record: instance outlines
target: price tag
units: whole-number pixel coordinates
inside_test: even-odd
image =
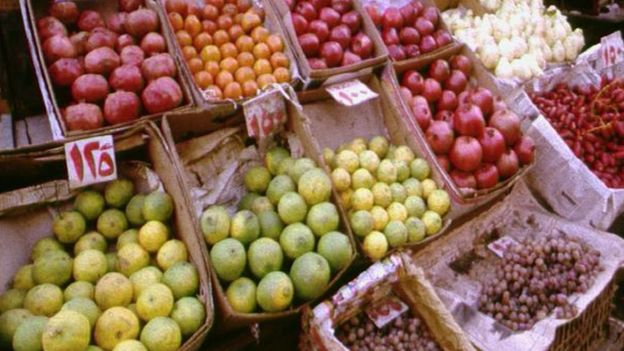
[[[326,91],[339,103],[346,106],[354,106],[377,97],[378,97],[378,94],[374,92],[367,86],[359,80],[354,80],[327,86]]]
[[[498,239],[490,243],[487,247],[498,256],[503,259],[505,253],[510,247],[514,246],[519,243],[518,242],[512,238],[507,236]]]
[[[601,58],[598,61],[599,68],[604,68],[618,63],[624,61],[624,42],[620,31],[617,31],[601,38],[601,44],[599,53]]]
[[[398,317],[409,309],[407,305],[395,296],[392,296],[385,298],[366,310],[365,312],[371,321],[380,329]]]
[[[70,188],[77,188],[86,186],[92,184],[115,180],[117,176],[113,139],[111,135],[107,135],[69,142],[65,144],[65,154]]]
[[[246,121],[247,130],[250,137],[262,139],[270,135],[284,125],[287,119],[286,114],[286,109],[284,99],[279,90],[274,90],[243,103],[243,110]]]

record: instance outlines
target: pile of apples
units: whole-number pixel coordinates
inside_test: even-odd
[[[533,162],[535,145],[530,137],[522,135],[519,116],[508,110],[501,98],[495,98],[490,90],[482,87],[471,86],[469,80],[472,70],[472,62],[464,55],[455,55],[448,60],[440,59],[435,60],[422,72],[411,70],[404,72],[401,78],[401,94],[408,103],[415,120],[425,134],[426,140],[442,168],[446,170],[459,188],[486,189],[496,186],[500,181],[510,178],[519,171],[520,167]]]
[[[438,9],[433,6],[425,6],[420,1],[414,0],[400,8],[391,6],[382,11],[374,5],[366,5],[365,8],[380,32],[392,60],[399,61],[416,57],[422,54],[428,53],[451,43],[452,38],[449,32],[441,28],[441,21]]]
[[[291,17],[298,41],[312,69],[321,69],[348,66],[370,58],[374,55],[374,44],[370,37],[364,33],[362,17],[353,7],[351,0],[285,0],[291,11]]]
[[[165,4],[170,25],[174,32],[184,59],[192,74],[196,85],[209,96],[218,100],[225,98],[236,99],[256,96],[259,90],[275,83],[288,83],[291,79],[289,60],[284,52],[285,45],[283,40],[278,34],[271,34],[263,24],[265,15],[261,8],[253,7],[252,0],[207,0],[198,2],[186,0],[167,0]]]
[[[180,87],[175,79],[177,72],[174,60],[167,52],[166,41],[159,31],[159,20],[156,12],[143,6],[143,0],[119,0],[119,12],[105,18],[98,12],[91,10],[80,11],[74,1],[53,2],[49,8],[49,15],[37,20],[37,30],[50,77],[56,88],[69,88],[72,101],[63,110],[63,116],[68,130],[88,130],[102,127],[105,121],[111,125],[127,122],[138,118],[144,110],[151,114],[165,112],[182,104],[183,95]]]

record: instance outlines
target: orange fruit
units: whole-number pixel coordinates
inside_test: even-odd
[[[244,35],[239,37],[236,41],[236,45],[237,49],[241,52],[252,52],[254,46],[254,42],[252,38],[250,36]]]
[[[184,20],[182,16],[178,13],[174,12],[172,12],[168,14],[169,21],[173,30],[177,32],[178,31],[183,29],[184,25]]]
[[[197,51],[201,51],[205,46],[210,45],[212,44],[213,40],[211,35],[207,33],[203,32],[197,35],[193,40],[193,45],[196,49]]]
[[[235,75],[235,79],[238,83],[242,84],[246,81],[255,81],[256,77],[256,75],[253,69],[249,67],[241,67],[236,70]]]
[[[272,73],[272,69],[271,65],[269,61],[265,59],[260,59],[255,62],[253,66],[254,71],[258,77],[264,74],[268,74]]]
[[[221,29],[216,31],[213,35],[213,41],[215,45],[220,46],[226,43],[230,42],[229,34],[224,30]]]
[[[288,69],[283,67],[279,67],[273,71],[273,75],[278,83],[288,83],[290,80],[290,73]]]
[[[263,74],[258,77],[256,81],[261,90],[262,89],[263,89],[267,86],[274,83],[277,83],[276,78],[271,74]]]
[[[282,40],[278,35],[272,34],[268,36],[266,43],[270,49],[272,53],[278,52],[282,52],[284,49],[284,45]]]
[[[234,81],[233,74],[228,71],[223,70],[218,73],[215,80],[216,85],[222,89],[223,90],[230,83]]]
[[[243,30],[239,24],[234,24],[233,26],[228,29],[228,34],[229,34],[232,41],[234,41],[238,39],[240,37],[245,34]]]
[[[219,9],[213,5],[209,4],[208,4],[204,6],[203,11],[203,18],[207,20],[211,20],[213,21],[217,19],[219,15]]]
[[[190,15],[185,18],[184,25],[184,29],[193,37],[194,37],[202,31],[202,25],[197,16],[193,15]]]
[[[258,85],[255,80],[249,80],[242,83],[243,96],[247,97],[252,97],[256,95],[258,90]]]
[[[183,56],[187,61],[193,58],[198,56],[196,49],[192,46],[188,45],[190,46],[185,46],[182,48],[182,52]]]
[[[221,45],[219,49],[220,49],[221,55],[223,58],[230,57],[235,58],[238,54],[238,49],[233,43],[229,42]]]
[[[259,18],[261,23],[264,21],[265,15],[264,9],[260,8],[255,8],[251,7],[246,13],[253,14],[257,15]]]
[[[203,48],[200,54],[200,56],[203,62],[212,61],[219,62],[221,59],[221,53],[218,47],[214,45],[208,45]]]
[[[253,29],[261,25],[262,21],[260,17],[255,13],[250,12],[252,11],[247,11],[243,16],[241,20],[241,25],[244,31],[247,33],[251,32]]]
[[[242,98],[242,88],[240,84],[236,82],[230,82],[226,87],[223,92],[224,97],[227,98],[234,99],[238,99]]]
[[[194,57],[187,61],[187,63],[189,68],[192,73],[196,73],[202,70],[204,65],[201,59],[196,57]]]
[[[234,22],[235,24],[239,24],[240,25],[244,14],[243,13],[239,13],[234,16]]]
[[[271,52],[267,44],[263,43],[259,43],[254,46],[253,51],[254,57],[256,57],[256,59],[266,59],[270,58]]]
[[[227,5],[226,3],[222,9],[221,13],[225,15],[234,16],[238,13],[238,10],[235,4],[232,3],[228,3]]]
[[[219,63],[216,61],[208,61],[204,63],[204,67],[203,68],[206,72],[210,73],[215,78],[220,71]]]
[[[208,4],[212,5],[220,9],[224,6],[224,0],[206,0],[205,2]]]
[[[209,87],[209,86],[213,84],[213,79],[211,75],[207,72],[202,70],[194,74],[194,79],[196,83],[201,89],[205,89]]]
[[[209,96],[213,96],[215,99],[219,99],[219,100],[223,99],[223,96],[222,91],[219,87],[215,85],[212,85],[205,89],[205,91]]]
[[[254,29],[251,33],[252,38],[253,38],[255,43],[260,43],[265,42],[270,34],[268,30],[264,27],[263,26],[259,26]]]
[[[237,6],[238,12],[243,13],[250,9],[252,6],[252,1],[250,0],[237,0]]]
[[[231,73],[234,74],[239,67],[237,60],[231,57],[225,57],[220,63],[220,69]]]
[[[217,20],[217,24],[220,30],[221,29],[226,30],[230,28],[233,24],[233,19],[231,16],[227,15],[220,15]]]
[[[203,20],[202,23],[203,31],[207,33],[212,35],[213,34],[218,30],[218,26],[217,26],[216,22],[215,22],[211,20]]]
[[[237,59],[239,66],[243,67],[253,67],[255,60],[254,55],[249,52],[242,52],[238,54]]]
[[[183,47],[192,45],[193,40],[191,36],[185,31],[181,30],[176,32],[176,38],[180,46]]]
[[[289,60],[287,56],[282,52],[276,52],[271,55],[270,60],[271,65],[273,69],[275,69],[279,67],[283,67],[288,68],[289,66]]]

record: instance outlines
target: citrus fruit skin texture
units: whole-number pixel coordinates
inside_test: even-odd
[[[245,277],[241,277],[231,283],[226,290],[226,296],[231,307],[236,311],[242,313],[251,313],[255,311],[257,306],[256,297],[256,291],[257,289],[255,283],[250,279]]]
[[[327,289],[331,276],[330,271],[330,267],[326,259],[317,253],[309,252],[296,259],[291,267],[290,276],[294,285],[296,294],[298,298],[304,301],[312,300],[320,296]]]
[[[129,309],[121,306],[117,306],[105,310],[96,322],[94,335],[96,344],[102,348],[108,350],[113,349],[116,345],[125,340],[136,339],[139,334],[139,318]]]
[[[47,351],[81,351],[87,348],[90,340],[90,327],[89,320],[80,313],[72,311],[61,311],[48,320],[42,335],[42,341],[43,349]]]
[[[140,340],[149,350],[166,351],[175,351],[181,346],[182,336],[180,328],[175,321],[167,317],[156,317],[147,323],[141,332]]]
[[[230,218],[226,209],[222,206],[212,206],[205,210],[202,215],[200,221],[204,238],[209,245],[213,245],[222,240],[228,237],[230,229]]]
[[[237,240],[229,238],[219,242],[212,247],[210,254],[212,264],[219,278],[225,281],[233,281],[240,277],[244,270],[246,263],[246,255],[244,246]]]
[[[288,308],[292,302],[294,294],[294,289],[293,284],[288,275],[282,272],[276,271],[268,274],[259,282],[256,293],[256,297],[258,304],[265,312],[279,312]]]
[[[13,337],[13,348],[15,351],[19,351],[42,350],[42,345],[41,338],[48,320],[48,318],[41,316],[32,316],[23,322],[16,330]]]

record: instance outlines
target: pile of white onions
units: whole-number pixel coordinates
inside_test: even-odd
[[[584,45],[583,31],[579,28],[573,31],[565,16],[554,6],[545,7],[542,0],[480,0],[484,6],[494,12],[476,17],[473,12],[464,8],[451,9],[442,13],[442,17],[455,37],[472,48],[487,68],[491,70],[500,78],[517,78],[524,81],[541,74],[547,63],[561,63],[575,60]]]

